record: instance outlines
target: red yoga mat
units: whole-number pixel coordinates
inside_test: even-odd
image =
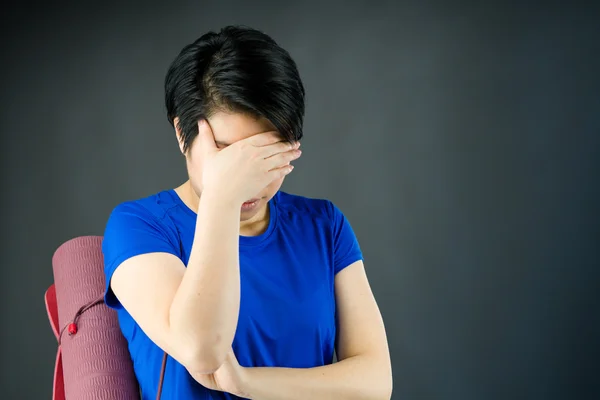
[[[69,327],[82,307],[102,298],[105,285],[101,247],[102,236],[84,236],[67,241],[56,250],[52,260],[58,309],[60,343],[66,400],[134,399],[139,400],[140,395],[126,341],[120,330],[115,310],[110,309],[102,302],[97,303],[81,313],[76,319],[77,333],[69,334]]]

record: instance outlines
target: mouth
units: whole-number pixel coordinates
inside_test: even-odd
[[[243,211],[249,211],[255,208],[260,201],[262,199],[258,198],[253,198],[255,199],[251,199],[243,203],[241,208],[242,208]]]

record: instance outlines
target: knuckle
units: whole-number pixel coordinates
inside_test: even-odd
[[[279,142],[273,147],[277,150],[275,151],[282,152],[288,150],[288,148],[287,144],[282,142]]]

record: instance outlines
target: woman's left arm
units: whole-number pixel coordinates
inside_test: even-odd
[[[263,367],[257,368],[244,368],[243,393],[252,400],[318,400],[322,399],[357,400],[390,400],[392,391],[392,377],[390,357],[383,321],[369,284],[362,261],[357,261],[339,272],[335,279],[335,285],[338,319],[337,363],[320,367],[301,369]]]

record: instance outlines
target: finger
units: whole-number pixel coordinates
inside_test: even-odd
[[[286,152],[279,153],[270,157],[265,160],[267,163],[267,167],[269,170],[287,165],[292,161],[297,159],[301,156],[302,152],[298,149],[294,149]]]
[[[201,119],[198,123],[198,139],[200,147],[203,152],[207,152],[213,150],[217,150],[217,147],[211,127],[205,119]]]
[[[281,135],[276,131],[269,131],[254,135],[246,139],[250,144],[256,147],[260,147],[270,145],[281,141],[282,139]]]
[[[274,155],[290,151],[296,148],[295,146],[287,142],[280,141],[269,145],[263,146],[258,149],[259,155],[263,158],[269,158]]]
[[[291,173],[295,166],[291,165],[286,165],[281,167],[273,169],[268,172],[268,176],[273,180],[279,179],[286,176],[290,173]]]

